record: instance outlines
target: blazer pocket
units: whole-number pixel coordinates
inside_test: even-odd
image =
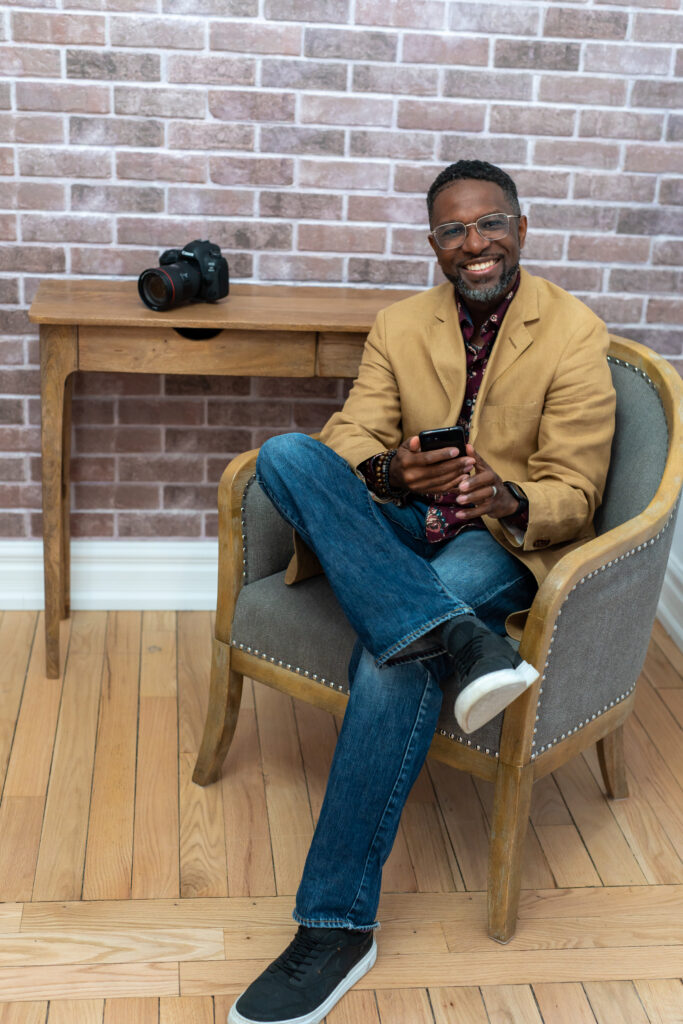
[[[516,405],[487,405],[482,408],[474,444],[475,448],[479,445],[493,458],[509,459],[511,443],[518,454],[525,452],[525,458],[536,445],[543,403],[535,402]]]

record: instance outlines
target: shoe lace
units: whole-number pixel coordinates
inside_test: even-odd
[[[468,641],[459,648],[454,657],[455,666],[458,674],[462,677],[467,676],[475,663],[481,659],[484,649],[484,639],[481,633],[477,632],[472,635]]]
[[[300,928],[290,944],[272,964],[272,969],[279,969],[292,979],[297,980],[304,974],[304,969],[313,963],[318,947],[318,943]]]

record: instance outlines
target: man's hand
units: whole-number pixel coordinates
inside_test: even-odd
[[[473,507],[464,507],[457,514],[457,518],[464,522],[485,515],[499,519],[515,514],[519,503],[506,487],[498,474],[477,454],[472,445],[468,443],[466,447],[467,455],[473,464],[472,473],[459,482],[457,489],[459,493],[456,502],[460,505]]]
[[[389,480],[392,488],[419,494],[439,494],[457,490],[460,483],[466,480],[475,463],[474,452],[460,457],[456,448],[446,448],[425,452],[420,451],[419,437],[415,434],[401,444],[391,461],[389,469]]]

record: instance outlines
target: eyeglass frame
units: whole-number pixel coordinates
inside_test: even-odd
[[[461,247],[466,242],[469,227],[475,226],[478,234],[487,241],[491,241],[506,237],[510,234],[510,219],[520,219],[522,215],[505,214],[501,211],[494,211],[480,217],[475,221],[467,223],[457,221],[453,222],[446,222],[437,226],[431,233],[435,243],[443,251],[453,251]],[[492,216],[507,217],[507,231],[502,235],[495,239],[486,238],[482,233],[478,226],[479,221]],[[465,230],[464,236],[458,245],[452,246],[449,248],[443,246],[439,243],[435,232],[441,228],[454,226],[455,225],[461,225]]]

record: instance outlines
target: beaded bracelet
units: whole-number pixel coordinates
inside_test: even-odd
[[[392,449],[376,455],[371,461],[372,488],[377,496],[384,499],[398,499],[403,497],[407,493],[403,490],[396,490],[391,486],[389,474],[391,461],[396,453],[396,449]]]

